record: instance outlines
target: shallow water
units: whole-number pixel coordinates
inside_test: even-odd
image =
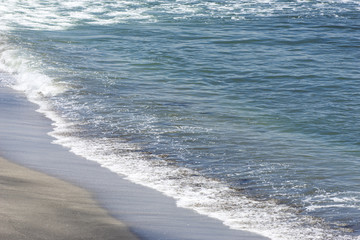
[[[99,4],[92,1],[55,1],[35,2],[12,1],[0,10],[0,28],[4,30],[0,39],[1,69],[15,75],[16,81],[8,80],[1,83],[24,91],[30,100],[40,105],[40,111],[54,121],[54,130],[51,135],[57,137],[57,142],[77,154],[97,162],[117,173],[124,174],[132,181],[151,187],[175,198],[179,205],[219,219],[232,228],[250,230],[275,239],[359,239],[360,199],[359,118],[359,16],[360,4],[356,1],[192,1],[107,1]]]

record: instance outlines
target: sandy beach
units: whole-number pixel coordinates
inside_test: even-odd
[[[0,239],[5,240],[27,240],[34,239],[38,240],[47,239],[55,240],[70,239],[121,239],[132,240],[137,239],[127,228],[124,224],[108,215],[106,211],[98,206],[92,198],[90,193],[80,188],[66,182],[12,163],[0,157]]]

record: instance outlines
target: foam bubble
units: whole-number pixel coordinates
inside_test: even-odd
[[[6,42],[4,39],[0,46],[0,70],[9,73],[14,77],[13,80],[8,82],[8,86],[12,87],[17,90],[22,91],[26,94],[29,100],[36,103],[40,105],[43,104],[43,98],[55,96],[65,91],[64,85],[56,83],[53,79],[44,74],[38,69],[32,68],[32,62],[37,61],[36,59],[28,60],[24,51],[25,50],[20,51]]]

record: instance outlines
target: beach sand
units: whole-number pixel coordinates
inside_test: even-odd
[[[137,239],[127,228],[125,225],[108,215],[106,211],[98,206],[92,198],[90,193],[69,183],[63,181],[12,163],[0,157],[0,240],[41,240],[45,239],[52,240],[89,239],[99,239],[106,240],[115,239],[119,240],[123,239],[130,240]]]

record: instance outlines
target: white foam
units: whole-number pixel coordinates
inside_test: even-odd
[[[360,194],[359,192],[355,192],[345,191],[347,192],[327,193],[319,194],[312,196],[307,197],[303,202],[307,204],[306,208],[305,206],[306,211],[312,212],[320,209],[339,208],[345,208],[357,210],[360,210],[360,204],[359,206],[360,198]]]
[[[43,1],[38,0],[24,1],[8,0],[0,9],[0,29],[7,30],[22,27],[33,29],[58,30],[62,30],[76,26],[80,24],[95,24],[106,25],[120,23],[129,21],[150,22],[156,21],[162,16],[171,16],[175,19],[185,19],[195,17],[200,17],[209,19],[214,18],[226,18],[234,20],[242,20],[250,16],[266,17],[276,15],[286,14],[290,11],[300,17],[305,17],[309,15],[322,15],[324,10],[329,14],[335,17],[342,13],[359,9],[360,5],[360,1],[348,0],[326,0],[319,2],[300,0],[290,2],[273,0],[239,1],[232,0],[220,1],[204,1],[180,0],[169,3],[168,1],[142,1],[138,0],[130,1],[105,1],[79,0],[75,2],[70,0],[59,1],[55,0]],[[154,2],[158,4],[148,4]],[[344,5],[339,6],[340,2]]]
[[[117,139],[104,138],[100,139],[83,139],[71,136],[71,134],[64,134],[64,130],[77,131],[69,127],[61,127],[59,123],[52,135],[58,139],[54,142],[70,148],[73,153],[97,162],[116,173],[127,176],[128,180],[157,190],[175,199],[179,207],[192,209],[202,214],[221,220],[226,225],[234,229],[251,231],[279,240],[292,240],[321,239],[331,240],[360,239],[352,236],[340,236],[338,231],[331,229],[318,219],[298,214],[295,209],[285,205],[278,204],[274,201],[257,201],[247,197],[218,181],[201,176],[198,172],[187,168],[174,166],[162,160],[149,160],[146,155],[142,154],[137,150],[141,149],[133,144],[122,142]],[[61,134],[58,129],[62,129]]]
[[[5,41],[7,40],[3,40],[0,44],[0,70],[9,73],[14,77],[12,82],[8,82],[8,86],[12,87],[17,90],[25,92],[29,100],[36,103],[40,105],[40,109],[46,103],[45,99],[50,97],[55,96],[65,91],[65,86],[54,81],[38,69],[30,67],[36,65],[34,62],[40,61],[34,58],[27,58],[25,51],[16,50],[16,48]]]
[[[133,8],[134,3],[132,2],[121,1],[117,2],[96,2],[89,0],[81,0],[74,2],[75,1],[65,0],[60,2],[56,0],[44,1],[36,0],[21,2],[14,0],[10,0],[0,8],[0,29],[7,30],[18,28],[24,28],[46,30],[64,30],[78,25],[79,24],[100,24],[102,25],[118,23],[127,20],[142,20],[151,19],[152,17],[145,12],[149,9],[146,7]],[[141,1],[134,4],[140,6],[142,5]]]
[[[309,239],[360,239],[352,236],[338,236],[336,231],[324,227],[325,225],[320,221],[311,217],[301,216],[292,208],[272,201],[256,201],[241,195],[220,182],[203,177],[195,171],[185,168],[180,168],[169,165],[162,161],[147,161],[145,156],[135,151],[140,149],[135,145],[108,138],[87,140],[72,136],[71,132],[76,131],[73,124],[65,122],[55,114],[47,116],[55,122],[55,128],[51,135],[57,138],[56,143],[67,147],[76,154],[97,162],[116,173],[126,175],[129,180],[158,190],[176,199],[178,206],[193,209],[202,214],[222,220],[225,224],[234,229],[253,231],[275,239],[284,239],[288,240]],[[335,203],[347,200],[334,198]],[[49,108],[43,111],[49,113]]]

